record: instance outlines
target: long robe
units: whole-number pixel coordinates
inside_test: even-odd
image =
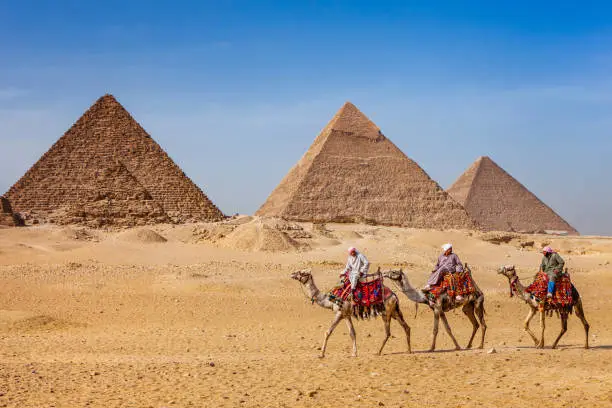
[[[349,271],[349,280],[351,284],[351,289],[354,290],[357,284],[360,277],[364,277],[368,272],[369,268],[369,262],[365,256],[357,250],[355,256],[349,255],[345,269],[345,271]]]
[[[561,256],[555,252],[548,256],[544,256],[540,265],[540,269],[547,274],[550,280],[555,280],[563,271],[565,263]]]
[[[456,254],[452,253],[447,256],[443,254],[439,256],[437,263],[434,268],[427,282],[430,287],[437,285],[443,276],[447,273],[463,272],[463,266],[459,258]]]

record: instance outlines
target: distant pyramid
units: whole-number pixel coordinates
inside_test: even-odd
[[[257,215],[277,216],[298,221],[366,223],[440,229],[451,228],[469,228],[473,226],[473,222],[462,207],[456,202],[414,162],[405,155],[381,133],[380,129],[352,104],[347,102],[322,131],[298,163],[288,173],[257,212]]]
[[[223,219],[223,214],[181,170],[112,95],[106,95],[97,100],[90,108],[39,160],[6,194],[15,212],[26,213],[37,219],[61,223],[87,223],[95,225],[138,225],[165,222],[206,221]]]
[[[449,194],[456,200],[463,205],[469,214],[479,226],[487,230],[527,232],[529,233],[547,231],[564,231],[570,234],[579,234],[576,230],[520,183],[488,157],[480,157],[466,170],[448,190]]]

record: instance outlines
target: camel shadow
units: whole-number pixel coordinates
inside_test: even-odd
[[[534,350],[566,350],[585,350],[584,345],[572,344],[566,345],[558,345],[556,349],[552,349],[550,345],[542,349],[540,349],[534,346],[515,346],[505,347],[508,349]],[[612,345],[598,345],[596,346],[590,346],[588,350],[594,349],[607,350],[612,350]]]
[[[432,354],[445,353],[468,352],[472,352],[483,351],[482,349],[478,349],[470,348],[471,349],[463,348],[458,350],[454,349],[436,349],[435,351],[423,350],[418,350],[411,353],[405,352],[396,352],[386,353],[383,355],[400,355],[421,354]]]

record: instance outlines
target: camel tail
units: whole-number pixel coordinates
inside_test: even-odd
[[[418,310],[418,304],[420,303],[415,303],[415,313],[414,317],[415,319],[417,318]]]

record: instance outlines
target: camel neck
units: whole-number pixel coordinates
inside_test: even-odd
[[[333,307],[332,306],[328,299],[326,295],[321,293],[314,282],[314,281],[311,277],[305,285],[308,291],[309,296],[310,296],[312,301],[322,307],[329,308]]]
[[[517,296],[518,297],[520,297],[525,300],[528,300],[529,295],[525,291],[525,287],[521,282],[517,275],[516,277],[512,282],[511,280],[511,285],[513,290]]]
[[[404,294],[412,301],[418,303],[422,303],[427,304],[428,302],[426,296],[419,290],[414,288],[409,282],[406,276],[403,276],[401,280],[401,289]]]

